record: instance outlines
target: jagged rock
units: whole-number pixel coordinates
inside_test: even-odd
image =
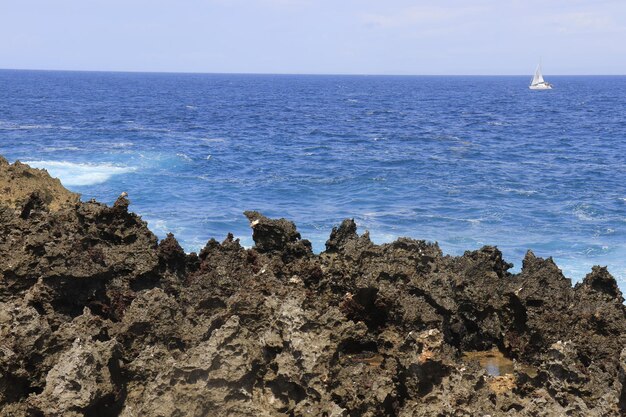
[[[380,246],[372,243],[367,232],[359,235],[354,220],[346,220],[331,232],[326,251],[316,256],[291,221],[270,219],[257,212],[247,212],[256,246],[247,250],[231,234],[221,243],[212,238],[198,254],[186,254],[171,234],[159,243],[143,221],[128,210],[130,204],[124,192],[111,207],[93,201],[82,203],[42,171],[0,161],[0,415],[15,416],[272,416],[501,416],[617,416],[626,414],[626,313],[617,283],[605,268],[597,267],[574,288],[551,259],[541,259],[528,251],[520,273],[513,274],[498,248],[487,246],[458,257],[444,256],[437,244],[404,238]],[[501,352],[514,366],[498,375],[476,363],[464,360],[464,351]]]
[[[246,329],[241,327],[237,316],[232,316],[223,326],[215,330],[210,339],[191,349],[176,360],[169,359],[159,365],[166,368],[157,374],[154,380],[148,381],[146,389],[142,391],[140,396],[130,394],[121,415],[126,416],[140,415],[161,416],[197,416],[210,415],[219,416],[234,415],[251,416],[255,415],[253,403],[253,387],[262,355],[258,342]]]
[[[349,240],[353,240],[358,238],[357,232],[357,226],[353,219],[347,219],[342,222],[340,226],[332,229],[329,240],[326,243],[326,253],[338,252],[342,250],[342,249]]]
[[[177,270],[184,269],[186,264],[187,256],[173,234],[169,233],[159,244],[159,257],[162,261],[164,265],[171,269]]]
[[[591,273],[586,275],[581,284],[577,284],[576,288],[585,288],[606,295],[623,303],[624,299],[615,279],[611,276],[606,267],[594,266]]]
[[[443,378],[447,376],[452,372],[453,362],[449,359],[451,352],[447,351],[448,347],[444,342],[443,336],[439,330],[435,329],[431,329],[420,333],[410,332],[408,335],[401,350],[407,353],[401,358],[403,384],[409,397],[415,398],[427,395],[432,391],[435,386],[441,384]]]
[[[182,316],[180,307],[174,298],[159,288],[155,288],[148,290],[142,291],[131,303],[116,331],[115,337],[124,344],[129,358],[136,356],[146,346],[161,344],[169,348],[179,349],[183,347],[181,331]]]
[[[52,178],[48,175],[47,171],[30,168],[29,166],[18,161],[13,164],[9,164],[6,159],[0,156],[0,194],[2,197],[2,203],[12,208],[17,209],[22,208],[35,192],[42,206],[47,206],[50,210],[56,211],[64,207],[72,206],[78,203],[80,196],[65,189],[58,179]]]
[[[105,342],[84,340],[77,337],[68,351],[62,354],[55,366],[48,372],[45,388],[41,394],[29,398],[30,403],[47,416],[74,416],[89,415],[95,412],[102,412],[104,408],[113,407],[118,399],[122,388],[118,385],[120,379],[118,343],[113,340]]]
[[[621,389],[620,391],[618,407],[623,414],[626,414],[626,346],[622,351],[620,355],[619,370],[619,381],[621,384]]]
[[[257,248],[260,252],[279,251],[285,249],[288,243],[292,243],[302,238],[297,231],[294,223],[284,219],[275,220],[270,219],[255,211],[246,211],[244,214],[248,219],[253,232],[253,239]]]
[[[294,223],[285,219],[270,219],[255,211],[247,211],[243,212],[250,222],[250,225],[253,231],[253,239],[255,243],[255,248],[262,253],[276,251],[284,251],[292,255],[301,256],[312,254],[310,242],[301,239],[301,235],[297,231]]]

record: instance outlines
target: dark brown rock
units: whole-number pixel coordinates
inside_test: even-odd
[[[529,250],[520,274],[512,274],[499,249],[487,246],[458,257],[444,256],[437,244],[404,238],[380,246],[372,243],[367,232],[359,235],[354,220],[346,220],[331,232],[325,252],[316,256],[291,221],[270,219],[257,212],[245,212],[251,223],[255,248],[245,249],[231,234],[222,242],[211,239],[199,254],[186,254],[171,234],[159,243],[140,218],[131,212],[124,192],[112,207],[94,202],[83,203],[44,173],[18,163],[12,165],[0,158],[0,253],[0,415],[15,416],[345,416],[438,416],[442,415],[617,416],[626,413],[626,310],[616,281],[605,268],[597,267],[574,288],[551,259],[538,258]],[[495,352],[514,364],[501,372],[466,359],[465,351]]]

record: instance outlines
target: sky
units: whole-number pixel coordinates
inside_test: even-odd
[[[544,74],[626,74],[626,0],[426,0],[422,1],[394,0],[0,0],[0,69],[21,69],[239,73],[475,75],[531,75],[541,56]]]

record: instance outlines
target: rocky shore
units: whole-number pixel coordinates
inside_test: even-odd
[[[574,287],[551,259],[540,259],[528,251],[520,274],[508,273],[510,266],[495,247],[484,247],[458,257],[444,256],[436,244],[403,238],[389,244],[376,245],[348,219],[332,230],[323,253],[316,255],[291,221],[269,219],[256,212],[247,212],[256,246],[246,250],[230,235],[222,242],[211,239],[199,253],[186,254],[172,235],[159,242],[139,216],[128,211],[129,200],[123,195],[110,207],[94,201],[82,202],[44,172],[0,158],[0,415],[5,416],[398,416],[626,416],[626,308],[616,282],[605,268],[596,267]]]

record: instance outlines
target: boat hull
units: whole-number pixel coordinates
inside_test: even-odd
[[[541,84],[531,85],[530,84],[529,89],[534,90],[548,90],[552,89],[552,85],[551,85],[547,83],[543,83]]]

